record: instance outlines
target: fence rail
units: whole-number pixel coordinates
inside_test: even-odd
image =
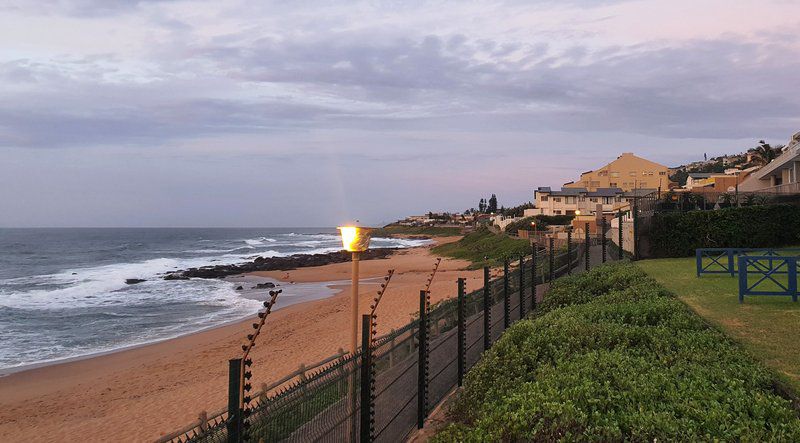
[[[281,380],[298,379],[274,393],[260,392],[251,408],[242,410],[243,420],[230,420],[223,411],[211,427],[194,426],[178,435],[172,434],[172,441],[189,442],[224,442],[243,441],[239,436],[244,433],[249,441],[401,441],[423,424],[429,412],[463,381],[464,374],[479,361],[482,353],[498,340],[506,328],[536,309],[537,297],[541,298],[544,288],[536,288],[563,275],[588,269],[592,245],[603,252],[602,262],[606,262],[605,249],[595,240],[574,243],[568,242],[566,251],[542,250],[534,246],[535,253],[506,264],[501,275],[493,279],[489,278],[489,268],[484,268],[484,286],[467,293],[465,280],[459,278],[457,295],[431,306],[427,301],[429,293],[421,291],[419,316],[414,321],[381,337],[363,341],[361,350],[328,361],[308,375],[299,378],[296,372]],[[365,316],[362,337],[372,334]],[[240,424],[243,429],[233,429]]]
[[[745,296],[790,296],[793,302],[797,302],[798,296],[798,266],[800,262],[800,256],[777,257],[773,255],[756,255],[752,256],[740,255],[738,259],[739,279],[739,302],[743,304]],[[751,284],[751,277],[756,281]]]
[[[742,256],[763,256],[770,257],[773,259],[783,257],[800,256],[800,249],[753,248],[700,248],[696,250],[696,269],[697,277],[706,274],[729,274],[731,277],[736,276],[740,267],[738,258]]]

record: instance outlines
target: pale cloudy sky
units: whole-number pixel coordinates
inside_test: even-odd
[[[236,1],[6,0],[0,4],[0,226],[330,226],[354,217],[373,224],[428,210],[458,210],[477,205],[478,198],[495,192],[506,206],[528,201],[535,186],[559,185],[628,151],[673,166],[714,154],[743,151],[760,139],[782,144],[800,128],[800,1],[666,0],[435,2]]]

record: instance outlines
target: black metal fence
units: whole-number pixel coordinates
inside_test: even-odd
[[[540,250],[505,265],[499,277],[491,279],[489,269],[484,268],[484,286],[467,293],[465,279],[457,279],[457,296],[430,306],[428,293],[421,291],[418,318],[392,333],[377,338],[371,337],[374,317],[364,316],[362,348],[354,355],[348,354],[321,368],[306,378],[272,394],[258,393],[247,408],[230,410],[214,420],[214,425],[201,429],[197,427],[173,440],[198,442],[265,441],[401,441],[423,424],[430,411],[463,381],[464,374],[477,363],[483,352],[496,342],[507,327],[536,309],[537,298],[541,298],[550,279],[589,268],[588,254],[594,249],[595,263],[606,260],[605,249],[599,237],[567,245],[566,250]]]

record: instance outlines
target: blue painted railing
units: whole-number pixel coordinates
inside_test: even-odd
[[[791,296],[793,302],[797,302],[798,296],[798,265],[800,261],[800,256],[777,257],[773,255],[740,255],[738,259],[739,291],[739,303],[743,302],[745,296]],[[752,285],[750,276],[755,281]]]
[[[800,249],[751,248],[701,248],[696,250],[696,266],[697,278],[704,274],[727,274],[733,277],[738,273],[738,257],[745,256],[760,256],[775,257],[800,256]]]

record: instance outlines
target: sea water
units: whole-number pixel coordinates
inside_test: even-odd
[[[94,354],[165,339],[216,326],[256,314],[262,303],[249,292],[235,290],[242,283],[216,279],[162,280],[163,273],[194,267],[250,261],[259,256],[270,257],[331,252],[342,249],[336,229],[324,228],[202,229],[71,228],[67,229],[0,229],[0,373],[29,365]],[[285,286],[277,307],[330,295],[334,292],[322,284],[305,284],[294,286]],[[370,246],[395,248],[419,246],[427,242],[423,240],[375,238]],[[125,279],[145,279],[140,284],[127,284]]]

